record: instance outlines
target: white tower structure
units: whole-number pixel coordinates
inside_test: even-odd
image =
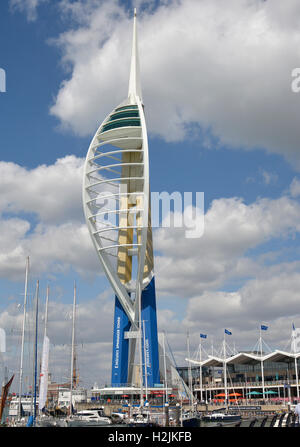
[[[137,352],[139,360],[139,371],[141,382],[146,379],[149,387],[160,381],[155,292],[153,265],[152,230],[151,226],[148,149],[148,142],[141,88],[137,43],[136,10],[134,14],[133,39],[128,97],[106,117],[93,138],[89,147],[84,168],[83,195],[84,212],[89,232],[103,268],[115,293],[115,306],[112,372],[112,384],[117,387],[133,381],[133,368]],[[145,333],[141,334],[144,326]]]

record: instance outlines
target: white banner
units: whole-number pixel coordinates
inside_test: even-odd
[[[43,343],[42,362],[41,367],[40,382],[39,403],[39,409],[42,410],[45,406],[47,398],[48,384],[48,369],[49,347],[49,339],[46,335]]]

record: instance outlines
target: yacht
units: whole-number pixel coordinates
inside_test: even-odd
[[[138,409],[140,410],[132,414],[128,421],[128,426],[133,427],[154,427],[159,426],[158,423],[153,420],[148,409]]]
[[[229,414],[221,412],[214,412],[210,414],[206,414],[202,416],[201,420],[205,422],[237,422],[241,420],[241,416],[239,415]]]
[[[90,410],[85,410],[79,411],[74,415],[70,418],[66,420],[67,427],[68,426],[107,426],[113,424],[110,418],[104,415],[103,410],[99,409],[92,409]]]

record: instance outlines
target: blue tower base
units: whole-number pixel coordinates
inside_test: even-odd
[[[142,338],[142,344],[143,378],[145,385],[145,368],[147,376],[147,386],[152,387],[160,383],[159,364],[159,353],[158,344],[157,323],[156,299],[155,288],[155,282],[154,277],[142,292],[141,301],[141,309],[142,329],[145,328],[145,333]],[[128,383],[128,362],[129,340],[124,338],[124,332],[129,331],[131,325],[126,314],[121,305],[116,295],[115,300],[114,327],[112,361],[112,369],[111,382],[113,387],[121,387]],[[146,354],[146,369],[145,364],[144,351]],[[145,350],[144,347],[144,338],[145,340]]]
[[[119,387],[126,385],[128,380],[128,358],[129,340],[124,338],[124,332],[129,330],[131,325],[127,316],[121,305],[119,300],[117,296],[115,296],[114,328],[113,341],[112,366],[112,373],[111,380],[112,386]]]
[[[143,291],[142,293],[141,306],[141,312],[142,328],[146,330],[142,340],[142,345],[143,365],[144,365],[143,369],[144,385],[145,383],[145,368],[146,370],[148,387],[154,387],[155,385],[160,383],[159,362],[158,337],[157,328],[156,296],[155,291],[155,280],[153,276],[151,281]],[[144,352],[146,355],[146,361],[145,363]],[[144,338],[145,340],[145,349],[144,346]],[[144,367],[146,362],[146,368]]]

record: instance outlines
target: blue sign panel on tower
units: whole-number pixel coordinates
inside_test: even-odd
[[[112,386],[122,386],[128,383],[128,353],[129,343],[128,339],[124,339],[124,332],[129,330],[130,326],[130,323],[126,314],[121,305],[117,296],[115,298],[114,330],[113,341],[112,366],[112,375],[111,380]]]
[[[141,305],[141,319],[145,323],[141,326],[145,328],[145,336],[143,339],[143,364],[145,364],[144,351],[146,356],[147,383],[149,387],[153,387],[155,384],[160,382],[159,365],[159,352],[158,347],[157,324],[156,306],[155,283],[154,276],[151,281],[142,292]],[[143,377],[145,373],[145,366],[143,368]],[[144,347],[144,339],[145,337],[145,350]],[[145,382],[145,376],[144,378],[144,384]]]

